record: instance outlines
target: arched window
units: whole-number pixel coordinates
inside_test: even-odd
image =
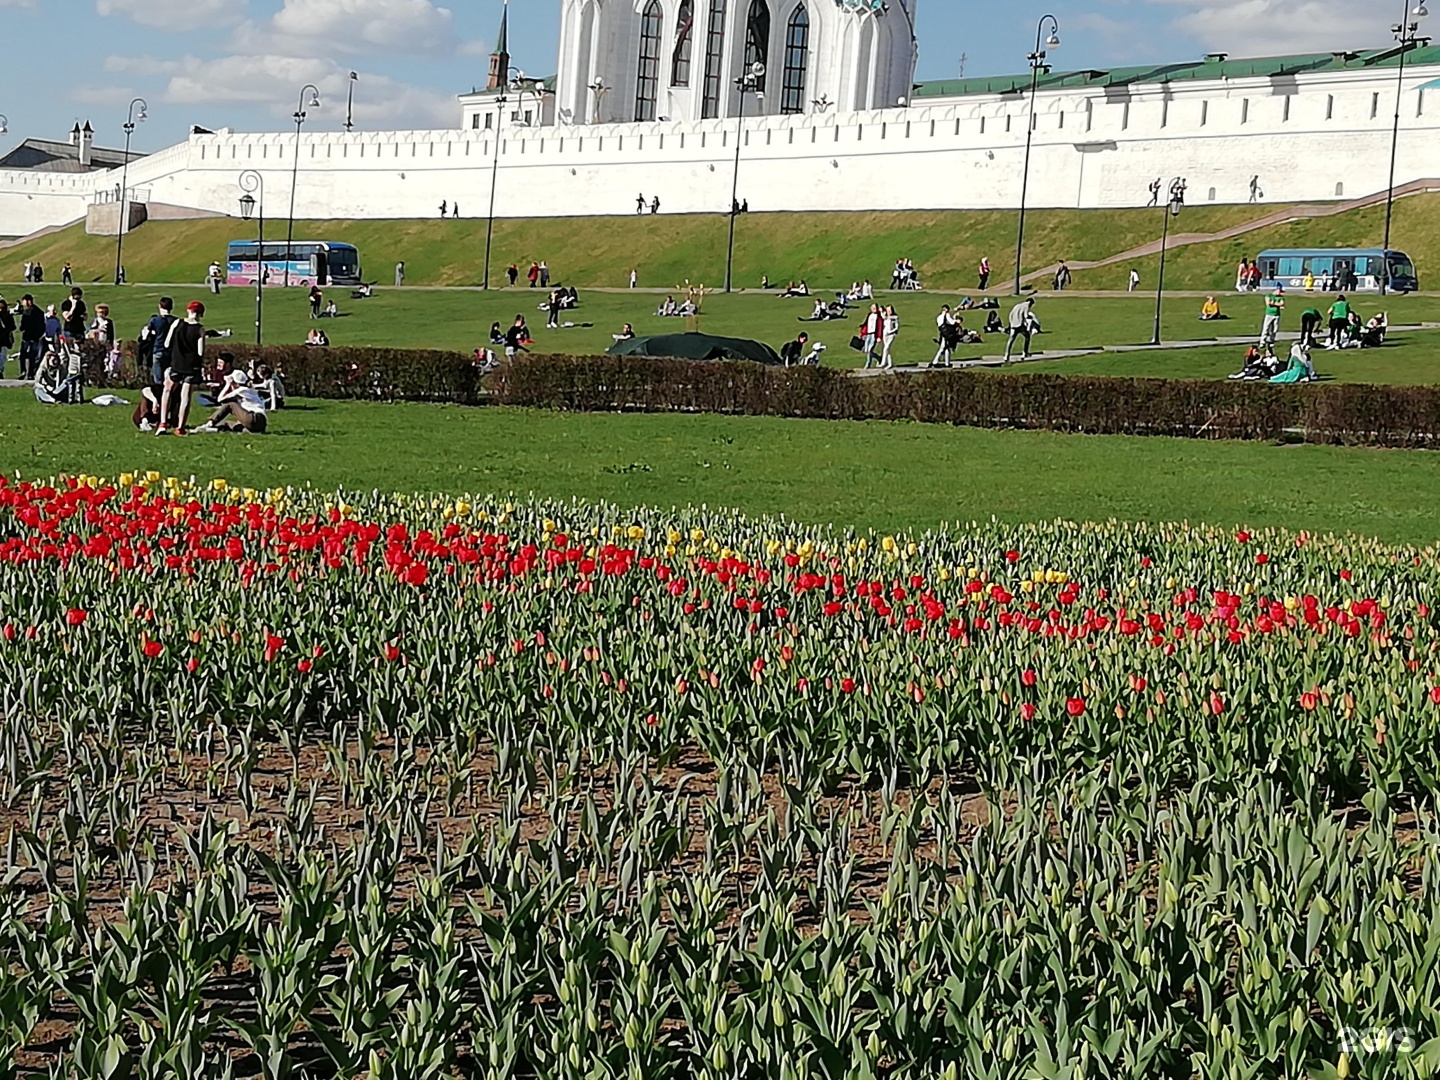
[[[804,112],[808,63],[808,44],[810,25],[806,6],[802,2],[795,9],[787,24],[781,102],[781,114],[799,114]]]
[[[768,3],[764,0],[752,0],[747,20],[745,47],[745,69],[748,73],[757,63],[763,67],[768,66],[768,50],[770,38],[771,18]],[[763,92],[765,85],[765,77],[763,73],[756,81],[755,89]]]
[[[688,87],[690,83],[690,74],[693,39],[693,7],[692,0],[682,0],[678,13],[676,43],[672,60],[671,86]]]
[[[718,117],[722,79],[722,70],[725,32],[724,21],[726,10],[726,0],[710,0],[707,32],[701,116],[705,119]]]
[[[659,79],[659,67],[662,44],[663,16],[660,0],[650,0],[642,15],[639,61],[636,86],[635,121],[642,122],[655,121]]]

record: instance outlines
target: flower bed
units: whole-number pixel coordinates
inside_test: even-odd
[[[0,684],[7,688],[0,785],[10,836],[0,940],[7,961],[0,1016],[10,1057],[86,1075],[294,1074],[308,1060],[342,1076],[774,1076],[797,1062],[831,1076],[1280,1075],[1380,1067],[1386,1076],[1430,1075],[1440,929],[1436,552],[1302,535],[1105,524],[965,528],[913,537],[845,534],[707,511],[625,513],[602,505],[246,490],[146,475],[0,485]],[[1353,1033],[1404,1030],[1383,1052]]]

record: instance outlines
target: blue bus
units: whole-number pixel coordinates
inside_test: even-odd
[[[1277,286],[1302,290],[1308,277],[1313,275],[1315,290],[1327,292],[1347,291],[1377,293],[1388,267],[1388,291],[1400,293],[1418,292],[1419,283],[1413,262],[1408,255],[1396,250],[1331,248],[1327,249],[1273,249],[1262,252],[1257,259],[1262,276],[1261,287],[1268,290]]]
[[[352,245],[337,242],[295,241],[287,247],[286,242],[265,240],[263,254],[264,284],[268,286],[299,286],[307,288],[312,285],[358,286],[362,281],[358,249]],[[262,255],[258,241],[232,241],[228,248],[226,282],[235,286],[254,285],[261,274]]]

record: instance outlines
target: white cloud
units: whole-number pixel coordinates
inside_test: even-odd
[[[231,24],[240,18],[248,0],[96,0],[96,10],[100,16],[121,15],[143,25],[181,31]]]
[[[349,68],[326,61],[277,54],[234,55],[211,59],[184,58],[172,75],[160,100],[169,105],[193,106],[234,105],[266,106],[275,117],[290,117],[296,98],[277,99],[275,86],[298,87],[310,82],[320,87],[323,104],[319,110],[310,110],[309,130],[339,130],[344,118]],[[384,76],[366,74],[356,86],[355,115],[360,129],[453,127],[458,121],[458,109],[453,96],[434,93]]]
[[[456,46],[453,12],[428,0],[285,0],[281,9],[266,22],[248,21],[237,29],[235,43],[237,50],[301,56],[314,55],[317,51],[352,53],[380,53],[410,55],[437,55],[454,53]]]
[[[1209,48],[1228,51],[1237,56],[1258,56],[1377,47],[1389,43],[1389,23],[1372,3],[1338,3],[1334,0],[1148,0],[1177,10],[1174,20],[1176,28]]]
[[[133,94],[128,88],[111,85],[80,85],[71,88],[68,95],[71,100],[79,104],[92,106],[124,108],[124,104]]]

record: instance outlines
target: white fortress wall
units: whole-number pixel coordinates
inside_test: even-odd
[[[1255,175],[1268,204],[1357,198],[1387,187],[1395,85],[1393,69],[1280,79],[1259,78],[1041,92],[1037,97],[1029,195],[1030,207],[1091,208],[1144,205],[1153,179],[1186,176],[1191,204],[1246,202]],[[796,211],[1014,208],[1020,200],[1027,102],[1021,94],[938,99],[872,112],[746,119],[738,189],[754,211]],[[663,212],[723,212],[730,202],[737,122],[729,120],[504,129],[495,209],[501,217],[633,214],[636,195],[660,196]],[[487,131],[458,130],[351,134],[307,133],[301,137],[296,217],[419,218],[438,216],[439,201],[459,202],[467,219],[486,215],[495,145]],[[295,135],[277,133],[202,135],[131,165],[129,187],[157,202],[230,214],[237,212],[239,172],[252,168],[264,175],[267,218],[288,215]],[[112,198],[121,178],[118,170],[88,175],[0,172],[0,234],[16,235],[82,218],[91,199]],[[1440,85],[1440,67],[1407,71],[1397,182],[1440,176]]]

